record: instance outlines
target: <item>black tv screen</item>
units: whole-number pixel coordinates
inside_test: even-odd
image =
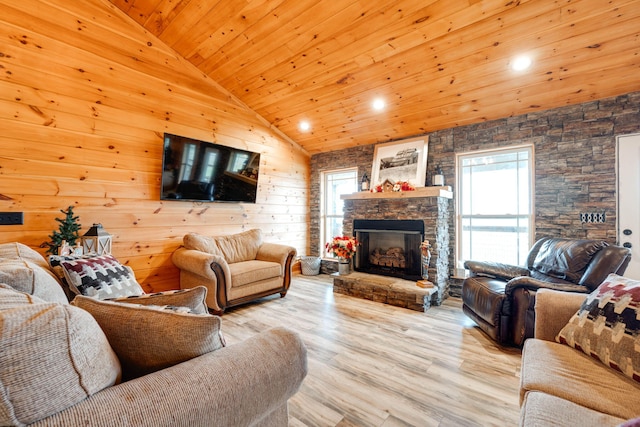
[[[161,190],[161,200],[175,200],[217,202],[242,202],[255,203],[257,190],[260,159],[261,154],[213,143],[165,133],[164,138],[164,148]]]

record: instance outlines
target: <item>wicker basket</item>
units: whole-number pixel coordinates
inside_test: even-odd
[[[321,260],[319,257],[307,256],[303,256],[301,259],[301,271],[303,275],[311,276],[312,275],[318,275],[320,271]]]

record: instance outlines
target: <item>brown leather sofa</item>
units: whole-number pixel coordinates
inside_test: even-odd
[[[462,287],[463,311],[488,335],[500,344],[522,346],[525,339],[533,336],[535,321],[535,314],[534,310],[536,291],[543,288],[569,292],[589,293],[596,288],[610,273],[623,274],[630,260],[631,252],[627,248],[611,245],[604,241],[596,240],[582,240],[562,238],[542,238],[534,244],[528,255],[525,267],[516,266],[492,262],[466,261],[464,267],[470,271],[470,276],[464,280]]]

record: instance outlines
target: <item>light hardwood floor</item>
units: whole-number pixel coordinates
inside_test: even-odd
[[[441,307],[433,307],[423,313],[333,293],[331,275],[310,276],[295,275],[289,292],[283,300],[276,296],[230,310],[224,314],[222,326],[228,346],[274,326],[286,326],[298,332],[307,346],[309,372],[300,390],[289,402],[290,425],[294,427],[307,426],[509,426],[518,425],[518,388],[520,369],[520,350],[496,346],[462,313],[460,298],[448,298]]]

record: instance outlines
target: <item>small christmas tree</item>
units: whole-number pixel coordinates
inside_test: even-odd
[[[48,247],[47,253],[50,254],[57,255],[59,248],[65,240],[70,247],[74,247],[79,238],[79,231],[81,226],[78,221],[79,217],[74,215],[73,210],[73,206],[69,206],[67,210],[59,210],[65,215],[65,219],[57,218],[55,220],[60,223],[59,231],[53,231],[52,235],[47,236],[52,240],[44,244]]]

